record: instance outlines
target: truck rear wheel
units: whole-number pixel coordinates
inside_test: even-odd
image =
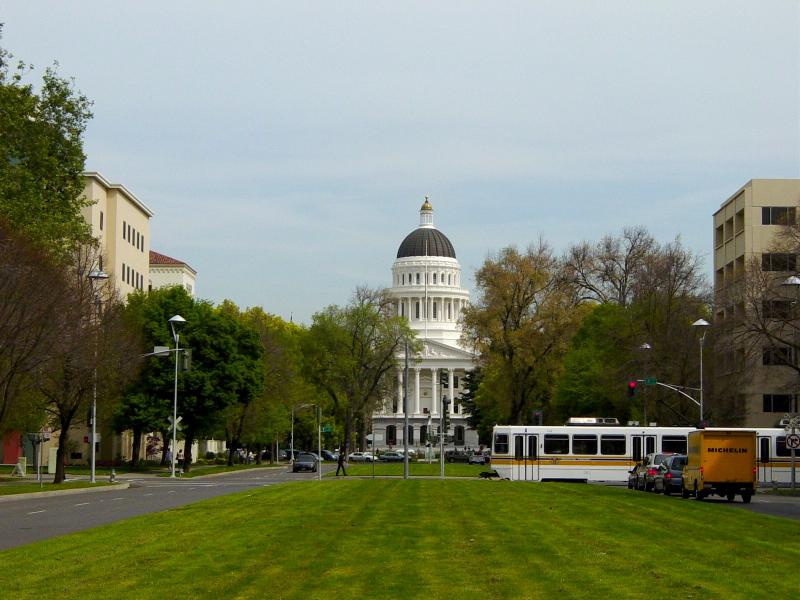
[[[681,489],[681,497],[684,499],[688,499],[690,495],[690,493],[682,484]]]
[[[742,494],[742,499],[743,503],[747,504],[751,502],[751,494],[748,492],[746,492]]]
[[[729,492],[726,494],[726,498],[728,502],[733,502],[735,498],[735,493],[731,492]]]

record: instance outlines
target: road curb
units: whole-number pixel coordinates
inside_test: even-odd
[[[4,495],[0,496],[0,503],[26,499],[43,498],[55,496],[72,495],[84,493],[95,493],[121,490],[130,488],[130,483],[119,483],[117,484],[109,485],[98,487],[74,488],[62,490],[53,490],[18,494]]]

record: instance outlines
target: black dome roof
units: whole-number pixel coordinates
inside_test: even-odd
[[[406,236],[399,248],[397,254],[397,258],[423,256],[430,256],[447,257],[455,259],[456,255],[452,244],[448,238],[437,229],[429,227],[420,227]],[[427,243],[427,253],[426,250],[426,241]]]

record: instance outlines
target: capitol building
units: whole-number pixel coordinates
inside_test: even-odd
[[[459,400],[463,388],[465,372],[473,370],[477,357],[462,346],[460,318],[469,301],[469,292],[461,286],[461,270],[452,242],[433,224],[433,209],[427,197],[420,210],[420,226],[407,235],[400,245],[392,269],[392,284],[388,291],[397,315],[405,317],[421,345],[421,352],[409,358],[408,404],[409,416],[409,447],[424,449],[428,433],[438,433],[443,400],[449,400],[450,426],[448,433],[454,437],[449,447],[478,447],[477,432],[469,428]],[[404,355],[402,351],[398,356],[397,384],[396,391],[372,418],[377,448],[403,446],[403,396],[405,384],[403,377]]]

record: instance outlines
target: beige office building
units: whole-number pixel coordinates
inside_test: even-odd
[[[192,298],[196,293],[196,280],[197,272],[185,262],[151,250],[149,254],[149,260],[150,276],[149,289],[156,289],[177,286],[183,287]]]
[[[714,215],[714,290],[716,303],[715,326],[734,323],[737,311],[745,311],[744,304],[730,300],[737,297],[732,291],[743,279],[746,267],[756,261],[763,271],[774,272],[776,281],[797,273],[797,255],[774,251],[776,236],[782,224],[797,219],[796,209],[800,204],[800,179],[752,179],[725,201]],[[732,329],[720,337],[717,349],[721,356],[722,372],[718,373],[719,378],[737,378],[738,383],[728,388],[736,388],[736,394],[737,420],[743,426],[774,426],[785,413],[798,411],[797,390],[800,383],[794,370],[771,359],[774,348],[744,348]]]
[[[91,226],[93,236],[99,239],[102,262],[98,267],[107,273],[119,295],[123,299],[134,290],[146,290],[150,280],[149,268],[150,264],[149,248],[150,244],[150,219],[153,215],[152,210],[121,184],[111,184],[97,172],[86,172],[85,177],[84,197],[92,204],[83,209],[83,216]]]

